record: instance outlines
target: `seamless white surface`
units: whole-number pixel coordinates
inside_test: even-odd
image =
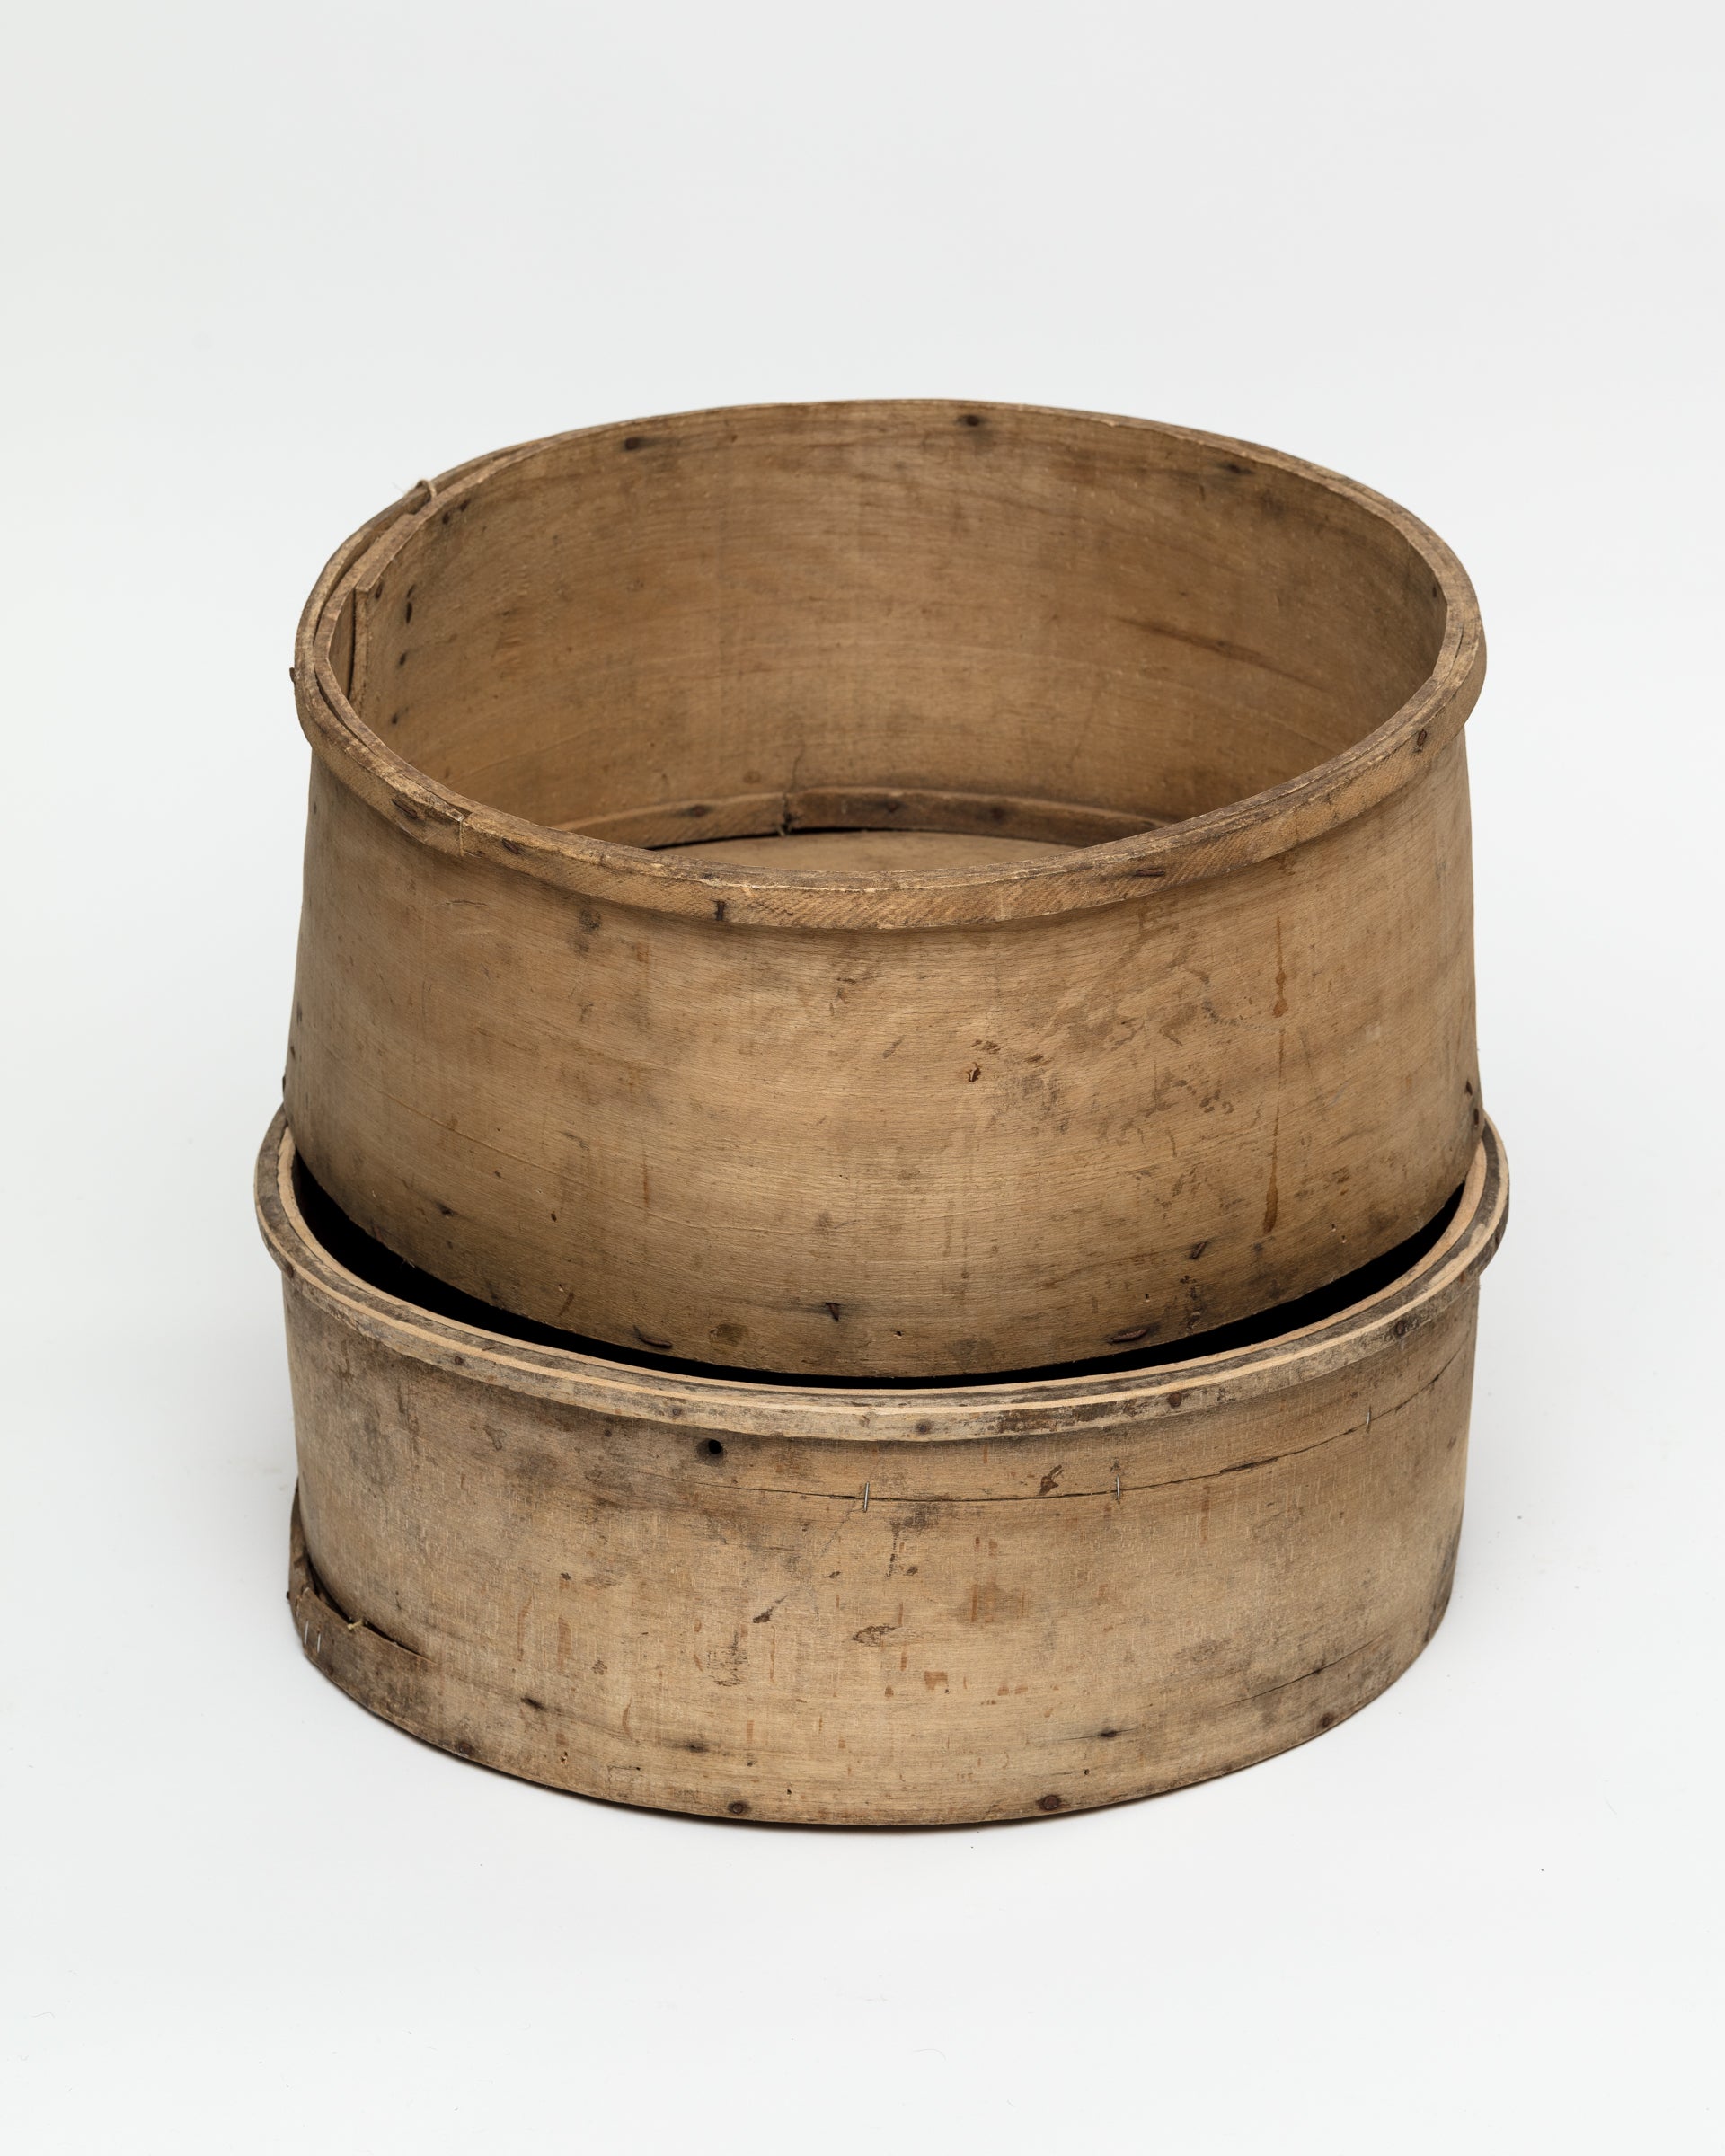
[[[1701,2149],[1717,2143],[1721,1145],[1719,549],[1719,18],[1703,7],[951,5],[300,5],[165,4],[38,9],[8,37],[5,606],[5,1429],[0,1506],[0,2127],[19,2152],[689,2151]],[[275,1279],[249,1219],[250,1160],[275,1100],[290,985],[305,763],[285,674],[296,607],[334,542],[420,474],[527,435],[699,403],[871,393],[1012,398],[1155,415],[1263,440],[1342,469],[1406,501],[1455,544],[1480,586],[1494,658],[1473,743],[1483,1081],[1516,1176],[1510,1235],[1485,1285],[1468,1523],[1450,1617],[1420,1664],[1378,1703],[1314,1745],[1223,1782],[1120,1810],[978,1832],[874,1834],[751,1829],[626,1812],[514,1784],[419,1746],[352,1708],[301,1660],[281,1603],[293,1456]]]

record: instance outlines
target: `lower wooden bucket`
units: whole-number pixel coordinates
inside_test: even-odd
[[[1255,1763],[1326,1730],[1384,1691],[1429,1640],[1447,1604],[1460,1530],[1479,1277],[1504,1230],[1508,1173],[1490,1125],[1458,1196],[1419,1238],[1321,1296],[1175,1351],[985,1383],[888,1388],[750,1382],[595,1351],[456,1297],[366,1241],[299,1170],[286,1120],[277,1118],[259,1158],[257,1204],[265,1238],[283,1273],[299,1466],[288,1597],[304,1652],[342,1690],[385,1719],[460,1755],[536,1781],[612,1800],[750,1819],[899,1825],[1031,1816],[1149,1795]]]

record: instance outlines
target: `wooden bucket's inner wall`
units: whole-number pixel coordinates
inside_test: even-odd
[[[1431,570],[1387,519],[1314,479],[1153,428],[995,408],[881,405],[708,414],[567,438],[502,468],[422,523],[360,599],[352,659],[354,704],[391,748],[456,792],[540,823],[646,845],[839,826],[986,833],[995,853],[1098,842],[1252,795],[1333,756],[1387,720],[1432,669],[1445,632],[1445,605]],[[853,842],[851,867],[887,866]]]

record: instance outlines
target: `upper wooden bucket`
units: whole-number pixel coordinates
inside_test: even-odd
[[[719,411],[583,431],[501,453],[420,486],[340,549],[307,604],[295,667],[299,711],[316,753],[287,1103],[307,1162],[346,1212],[394,1251],[489,1303],[604,1340],[763,1371],[889,1376],[1021,1369],[1181,1337],[1306,1293],[1400,1242],[1460,1183],[1479,1137],[1464,726],[1485,666],[1474,596],[1448,549],[1408,513],[1351,482],[1269,450],[1146,422],[1038,410],[915,402]]]
[[[296,1635],[316,1666],[368,1708],[446,1748],[541,1782],[638,1803],[738,1816],[891,1824],[1034,1816],[1133,1798],[1249,1763],[1322,1732],[1381,1692],[1419,1653],[1445,1612],[1461,1526],[1478,1280],[1503,1231],[1508,1182],[1489,1125],[1455,1205],[1404,1250],[1275,1319],[1101,1371],[954,1386],[775,1385],[595,1356],[403,1276],[296,1175],[292,1141],[279,1117],[259,1159],[258,1211],[284,1277],[300,1476],[289,1589]]]

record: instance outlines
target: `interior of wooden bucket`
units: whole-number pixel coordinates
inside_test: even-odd
[[[1429,564],[1387,517],[1348,492],[1233,446],[1096,419],[989,407],[884,404],[707,413],[555,440],[435,503],[358,600],[349,660],[355,708],[394,750],[455,792],[540,823],[642,847],[684,846],[741,862],[864,870],[1012,858],[1113,839],[1253,795],[1334,756],[1388,720],[1432,670],[1445,633],[1445,598]]]

